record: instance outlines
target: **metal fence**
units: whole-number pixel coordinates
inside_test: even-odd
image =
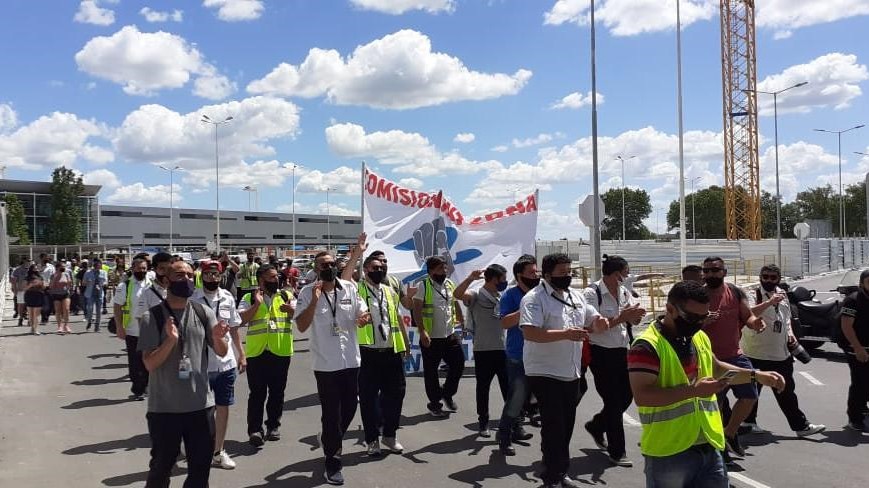
[[[6,305],[6,292],[9,280],[10,273],[9,262],[9,242],[7,232],[7,215],[5,202],[0,202],[0,271],[2,271],[2,277],[0,277],[0,319],[4,316]],[[2,321],[0,321],[0,327],[2,327]]]

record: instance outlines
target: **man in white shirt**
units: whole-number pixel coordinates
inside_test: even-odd
[[[343,438],[352,421],[357,409],[358,375],[360,364],[360,354],[356,328],[365,326],[372,319],[365,304],[360,298],[355,284],[337,278],[338,274],[334,257],[326,252],[320,252],[315,258],[315,266],[318,271],[319,280],[302,288],[294,316],[300,333],[310,329],[310,348],[313,358],[313,367],[322,412],[321,417],[322,428],[320,439],[325,457],[325,478],[329,484],[340,485],[344,483],[340,454]]]
[[[215,445],[212,465],[226,469],[234,469],[236,465],[223,448],[228,426],[229,407],[234,404],[234,386],[238,373],[245,372],[236,358],[244,358],[244,353],[240,346],[241,342],[237,331],[242,321],[235,304],[235,297],[227,290],[220,288],[222,268],[220,261],[205,261],[200,264],[203,288],[196,289],[191,300],[200,302],[214,311],[218,321],[225,321],[230,327],[224,339],[228,344],[228,353],[223,357],[218,357],[213,350],[209,350],[208,366],[209,382],[215,396]]]
[[[41,266],[40,271],[43,281],[46,285],[44,302],[41,313],[41,324],[46,324],[50,315],[52,314],[54,299],[49,295],[48,286],[55,272],[55,268],[49,256],[43,253],[40,257]]]
[[[800,410],[793,377],[794,361],[788,346],[797,344],[797,339],[792,331],[790,306],[785,290],[779,287],[781,276],[780,270],[775,264],[763,266],[760,273],[761,287],[749,294],[753,314],[763,320],[766,328],[759,332],[746,328],[742,331],[741,346],[745,354],[749,357],[753,366],[759,370],[774,371],[782,375],[785,380],[785,389],[780,392],[774,390],[775,398],[791,429],[800,437],[804,437],[825,431],[825,426],[809,423],[804,413]],[[751,414],[747,417],[745,422],[751,429],[751,433],[760,433],[764,431],[757,426],[756,416],[759,402],[756,402]],[[759,396],[762,385],[757,384]]]
[[[113,308],[117,334],[118,338],[125,341],[128,359],[128,369],[131,382],[131,397],[139,401],[144,400],[147,389],[149,376],[142,358],[142,353],[138,351],[138,340],[140,333],[141,321],[147,310],[145,306],[145,293],[149,293],[151,282],[147,277],[147,263],[141,259],[134,259],[132,265],[132,276],[127,280],[120,283],[118,289],[113,298]]]
[[[590,332],[608,329],[608,322],[587,304],[579,291],[571,289],[570,258],[564,254],[558,253],[545,256],[542,262],[543,281],[522,298],[519,323],[525,339],[523,358],[526,373],[531,390],[538,400],[542,420],[541,440],[543,470],[541,476],[545,487],[575,488],[580,486],[568,476],[569,462],[569,443],[574,429],[576,409],[580,399],[579,381],[582,355],[582,341],[588,340]]]

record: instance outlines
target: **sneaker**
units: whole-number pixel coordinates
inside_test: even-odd
[[[236,467],[236,463],[229,457],[225,450],[221,450],[221,451],[213,456],[212,466],[217,467],[228,470],[234,469]]]
[[[344,485],[344,479],[340,469],[331,473],[327,470],[325,471],[324,476],[327,483],[331,485]]]
[[[584,426],[586,431],[591,435],[597,447],[602,450],[606,450],[608,448],[608,444],[603,433],[598,432],[594,431],[591,422],[586,422]]]
[[[820,433],[826,430],[825,425],[819,424],[808,424],[807,429],[800,430],[795,432],[798,437],[805,437]]]
[[[515,456],[516,454],[515,448],[508,442],[500,442],[499,445],[499,450],[502,455],[507,456]]]
[[[581,488],[581,485],[567,475],[565,475],[561,481],[561,485],[559,485],[563,488]]]
[[[745,450],[739,441],[738,435],[731,437],[725,435],[726,445],[727,449],[729,450],[739,458],[744,458],[745,454]]]
[[[254,447],[260,447],[264,445],[264,436],[262,432],[255,432],[249,435],[249,444]]]
[[[445,398],[444,401],[445,407],[446,405],[446,410],[453,411],[451,412],[456,412],[458,411],[458,407],[454,400],[451,398]]]
[[[18,315],[17,311],[13,313],[13,319],[19,318],[18,317]]]
[[[478,433],[480,437],[485,438],[491,438],[492,435],[490,430],[486,427],[481,427]]]
[[[525,441],[531,439],[534,435],[529,432],[527,432],[521,425],[512,431],[512,441]]]
[[[322,432],[318,432],[317,436],[316,437],[316,448],[320,448],[323,446],[322,439]]]
[[[383,447],[388,451],[393,453],[400,454],[403,452],[403,447],[398,440],[397,437],[383,437],[382,440]]]
[[[612,456],[608,456],[609,461],[615,466],[624,467],[628,468],[633,467],[633,462],[624,455],[620,456],[622,457],[616,458]]]
[[[281,435],[278,429],[274,428],[275,429],[268,429],[266,436],[266,440],[271,441],[278,441],[281,439]]]
[[[727,466],[734,466],[735,462],[733,458],[732,458],[728,449],[725,449],[722,453],[724,464]]]
[[[428,411],[430,415],[431,416],[435,418],[443,418],[447,416],[447,413],[441,408],[436,408],[430,407],[429,406]]]
[[[93,324],[89,321],[86,326],[86,331],[91,329],[92,325]]]
[[[32,330],[31,333],[31,335],[35,335],[37,336],[42,335],[41,332],[40,332],[36,330]]]
[[[742,423],[739,429],[739,435],[756,435],[769,433],[770,432],[760,427],[755,423],[750,423],[746,422]]]
[[[379,440],[375,440],[367,444],[367,455],[371,457],[379,457],[382,453]]]
[[[865,422],[861,423],[849,422],[843,427],[847,430],[850,430],[858,432],[869,432],[869,430],[865,424]]]

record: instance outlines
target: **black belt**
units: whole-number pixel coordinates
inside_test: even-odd
[[[385,348],[380,348],[362,347],[361,350],[374,352],[381,353],[388,353],[395,352],[393,347]]]

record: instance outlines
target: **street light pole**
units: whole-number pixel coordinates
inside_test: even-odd
[[[219,169],[218,131],[217,130],[218,126],[229,123],[234,118],[231,116],[226,117],[223,121],[213,121],[208,115],[203,114],[200,121],[204,123],[211,124],[214,128],[215,154],[216,196],[216,229],[215,240],[216,250],[220,252],[220,218],[219,195],[219,186],[220,184]]]
[[[170,197],[169,220],[169,249],[170,253],[174,253],[174,231],[173,227],[174,215],[174,191],[173,172],[184,169],[179,166],[176,166],[170,169],[159,164],[159,168],[168,172],[170,176]]]
[[[330,192],[336,190],[333,188],[328,187],[325,189],[326,193],[327,227],[327,250],[331,250],[332,246],[331,225],[330,198],[329,200]]]
[[[626,187],[625,182],[625,158],[619,154],[616,159],[620,160],[621,164],[621,175],[622,197],[622,241],[624,242],[626,239],[626,227],[625,196]],[[631,156],[626,159],[633,159],[637,156]]]
[[[687,264],[686,223],[684,165],[684,137],[683,114],[682,75],[682,52],[681,27],[680,0],[676,0],[676,30],[677,52],[677,107],[678,129],[679,133],[678,142],[679,164],[679,186],[680,208],[679,212],[680,238],[680,265],[683,269]]]
[[[841,142],[841,138],[842,134],[865,127],[865,125],[861,124],[845,130],[838,131],[822,129],[814,129],[815,131],[836,134],[838,142],[838,156],[839,178],[839,201],[840,238],[844,239],[845,235],[844,212],[844,200],[842,184],[842,165]]]
[[[292,209],[292,240],[293,256],[295,256],[296,246],[296,231],[295,190],[295,172],[298,166],[296,164],[292,164],[291,168],[292,176],[292,203],[291,201]]]
[[[593,245],[593,279],[599,279],[601,275],[600,270],[601,262],[600,211],[598,149],[598,133],[596,91],[596,55],[595,4],[594,0],[590,0],[590,32],[591,40],[590,44],[591,56],[591,89],[592,119],[591,123],[592,135],[593,184],[593,225],[591,229],[591,238]]]
[[[696,197],[695,184],[696,181],[702,179],[702,177],[696,177],[691,179],[691,192],[692,200],[691,198],[692,214],[692,236],[695,245],[697,240],[696,231],[696,224],[695,201]]]

